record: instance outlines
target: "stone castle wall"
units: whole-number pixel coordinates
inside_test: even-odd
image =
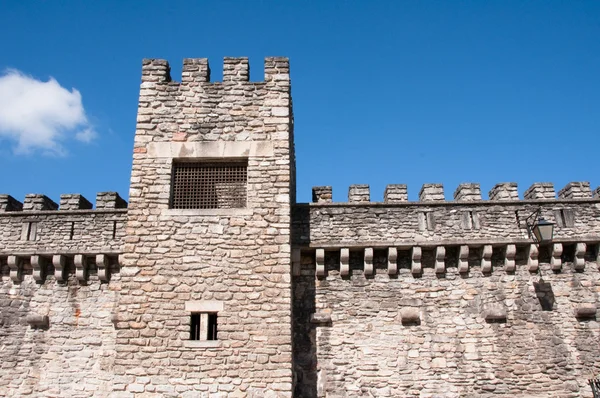
[[[313,203],[296,205],[293,215],[294,322],[296,397],[386,396],[391,397],[546,396],[583,397],[590,393],[586,380],[600,373],[600,327],[596,317],[600,293],[598,246],[600,235],[600,202],[585,183],[571,183],[556,197],[551,184],[536,184],[525,193],[526,200],[519,200],[515,184],[499,184],[490,193],[490,201],[482,200],[477,184],[463,184],[455,194],[455,201],[445,203],[442,186],[425,185],[417,202],[407,202],[406,186],[389,186],[383,203],[370,203],[368,186],[351,186],[348,203],[332,203],[330,187],[314,188]],[[536,246],[528,235],[525,218],[539,208],[546,219],[557,223],[552,244]],[[460,196],[467,187],[471,197]]]
[[[350,186],[347,203],[333,203],[331,187],[314,187],[313,203],[295,204],[295,168],[292,103],[288,59],[266,58],[264,82],[250,82],[247,58],[225,58],[222,82],[211,82],[207,59],[184,59],[181,82],[172,82],[169,64],[163,60],[144,60],[128,204],[113,192],[99,193],[95,205],[78,194],[62,195],[58,204],[42,194],[27,195],[23,203],[8,195],[0,195],[0,396],[119,397],[487,397],[511,394],[520,397],[589,397],[587,379],[600,373],[599,294],[600,188],[592,192],[588,183],[574,181],[557,193],[551,183],[535,183],[519,198],[516,183],[497,184],[483,201],[479,184],[461,184],[447,202],[441,184],[424,184],[417,202],[409,202],[406,185],[388,185],[382,203],[371,203],[368,185]],[[174,209],[171,202],[174,166],[188,162],[247,162],[246,205],[241,208]],[[218,313],[218,337],[215,341],[190,339],[191,313]],[[536,212],[556,224],[552,244],[535,244],[527,229],[527,218]]]
[[[115,358],[116,331],[112,319],[116,311],[120,276],[118,265],[118,256],[123,245],[126,204],[116,193],[99,193],[95,208],[81,195],[62,195],[60,205],[42,195],[28,195],[22,203],[7,195],[0,195],[0,378],[0,396],[13,397],[34,396],[72,397],[109,397],[113,387],[113,366]]]

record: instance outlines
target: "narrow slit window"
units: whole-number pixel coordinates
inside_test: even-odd
[[[190,340],[197,340],[201,341],[212,340],[217,340],[217,313],[192,313],[190,320]]]
[[[70,231],[69,240],[73,240],[74,234],[74,232],[75,222],[71,222],[70,229]]]
[[[112,239],[115,239],[116,237],[117,225],[117,221],[113,221],[112,235]]]
[[[247,162],[223,163],[185,162],[174,162],[173,167],[171,197],[171,209],[216,209],[245,208],[247,197]]]
[[[201,340],[200,337],[200,314],[198,313],[194,313],[190,315],[192,316],[191,317],[190,340]]]
[[[208,322],[208,333],[207,340],[217,340],[217,314],[215,313],[209,313],[207,318]]]

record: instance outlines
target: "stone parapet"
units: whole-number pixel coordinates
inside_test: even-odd
[[[249,63],[247,57],[241,57],[237,58],[233,57],[224,57],[223,77],[223,81],[226,82],[240,81],[241,82],[249,82]]]
[[[398,203],[407,202],[408,198],[407,185],[403,184],[391,184],[387,185],[384,193],[384,203]]]
[[[182,83],[203,83],[210,82],[210,74],[211,72],[207,58],[187,58],[183,60],[182,79]]]
[[[21,211],[23,208],[23,203],[17,200],[11,196],[7,194],[0,194],[0,212]]]
[[[592,194],[589,182],[569,182],[564,188],[559,191],[558,196],[559,199],[582,199],[591,198]]]
[[[176,86],[180,84],[203,84],[214,85],[221,82],[210,82],[211,72],[208,59],[204,58],[187,58],[183,60],[181,83],[172,80],[170,63],[163,59],[144,59],[142,63],[142,89],[147,89],[152,87],[156,84],[166,83]],[[256,84],[249,81],[249,76],[250,64],[247,57],[225,57],[223,61],[223,83],[239,82],[243,83]],[[289,59],[285,57],[266,57],[264,60],[265,82],[272,82],[289,84]]]
[[[454,202],[446,201],[444,194],[444,188],[442,184],[424,184],[420,190],[418,202],[408,201],[407,185],[403,184],[388,184],[385,189],[383,202],[369,202],[366,193],[369,185],[351,185],[349,189],[349,198],[348,203],[359,203],[363,204],[370,203],[400,204],[404,205],[420,203],[428,205],[437,205],[447,203],[451,205],[457,202],[485,202],[481,195],[480,183],[461,183],[454,192]],[[564,188],[560,190],[557,199],[553,183],[534,183],[523,194],[524,201],[545,201],[558,200],[562,201],[587,199],[594,200],[600,199],[600,186],[592,192],[588,182],[570,182]],[[519,194],[516,183],[512,182],[498,183],[488,193],[489,201],[519,201]],[[329,203],[336,204],[345,202],[333,202],[329,200],[316,200],[314,195],[323,193],[325,196],[329,187],[313,187],[313,203]]]
[[[92,209],[92,203],[90,202],[84,197],[80,194],[62,194],[60,197],[60,203],[59,210],[75,210],[88,209]]]
[[[349,187],[348,198],[349,203],[366,203],[370,202],[370,190],[369,185],[352,185]]]
[[[497,184],[488,192],[489,200],[495,200],[499,201],[506,200],[519,200],[518,192],[517,187],[517,183],[512,182],[502,183]]]
[[[57,211],[88,210],[92,211],[93,205],[85,197],[80,194],[62,194],[60,197],[60,206],[46,195],[40,194],[27,194],[23,203],[22,203],[7,194],[0,194],[0,214],[8,212],[12,213],[24,211],[28,212],[47,211]],[[118,192],[99,192],[96,198],[96,209],[101,210],[127,209],[127,202],[119,196]]]
[[[524,195],[524,199],[529,200],[552,199],[556,199],[556,193],[555,195],[554,185],[551,183],[535,183],[525,191]]]
[[[23,211],[33,211],[54,210],[58,210],[58,204],[52,200],[48,197],[42,194],[27,194],[24,201],[23,206]]]
[[[463,183],[458,186],[454,193],[454,199],[458,201],[478,201],[482,199],[481,194],[480,185],[477,183]]]
[[[421,189],[419,195],[419,201],[423,202],[436,201],[444,201],[445,199],[444,193],[444,189],[442,184],[424,184]]]
[[[127,208],[127,202],[119,196],[118,192],[101,192],[97,194],[96,201],[96,209],[116,209]]]
[[[317,203],[332,203],[332,186],[316,186],[312,188],[312,202]]]

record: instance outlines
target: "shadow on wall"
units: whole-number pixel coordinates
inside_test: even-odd
[[[541,306],[543,311],[552,311],[554,307],[555,303],[555,297],[550,283],[544,281],[541,277],[539,281],[533,283],[536,295]]]
[[[313,259],[309,257],[302,257],[301,276],[294,278],[293,285],[293,318],[294,322],[293,327],[293,365],[295,386],[294,396],[301,398],[317,397],[317,388],[318,376],[316,348],[316,327],[311,318],[315,312],[316,308],[315,302],[316,280],[312,266]]]

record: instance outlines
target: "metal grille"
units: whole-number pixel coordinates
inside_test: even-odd
[[[247,167],[246,163],[174,163],[171,202],[171,209],[213,209],[246,208]]]

